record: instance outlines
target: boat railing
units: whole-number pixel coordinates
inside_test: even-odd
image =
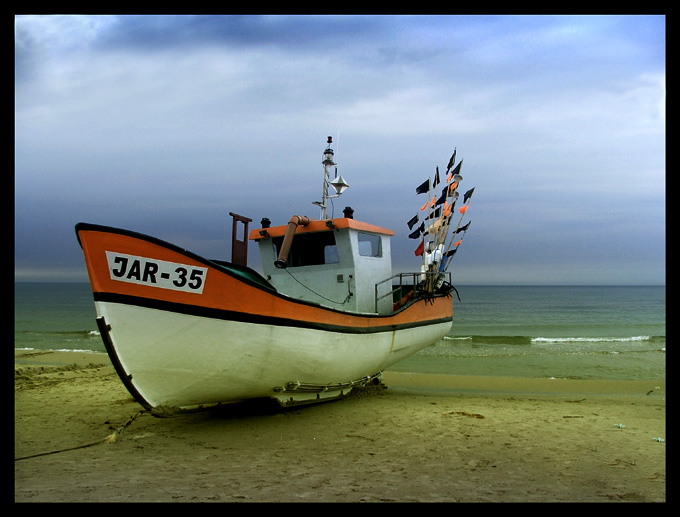
[[[436,294],[446,294],[451,291],[451,272],[408,272],[396,274],[375,284],[374,288],[375,300],[375,312],[378,313],[379,302],[388,297],[392,296],[392,310],[395,311],[408,303],[412,300],[420,298],[431,298]],[[379,295],[380,287],[389,282],[392,288],[384,294]]]

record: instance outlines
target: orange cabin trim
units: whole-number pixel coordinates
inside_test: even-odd
[[[348,228],[391,236],[394,236],[394,231],[353,219],[345,218],[337,218],[339,219],[319,220],[311,220],[309,224],[304,226],[297,226],[296,234],[312,233],[314,232],[327,231],[331,229],[341,229]],[[267,237],[271,238],[284,236],[288,227],[286,224],[282,226],[275,226],[268,228],[254,229],[249,234],[249,240],[259,240]],[[327,224],[329,220],[334,226],[330,229]]]

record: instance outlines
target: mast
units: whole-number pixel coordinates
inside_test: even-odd
[[[322,193],[322,202],[315,201],[313,204],[320,206],[320,219],[323,220],[327,219],[327,200],[331,198],[338,198],[349,186],[342,177],[337,175],[337,164],[333,161],[334,157],[334,153],[331,147],[332,141],[332,137],[328,136],[326,149],[323,153],[322,166],[323,164],[324,173]],[[333,186],[336,191],[336,195],[328,195],[328,188],[329,184]],[[335,176],[332,182],[330,180],[330,169],[333,165],[335,168]]]

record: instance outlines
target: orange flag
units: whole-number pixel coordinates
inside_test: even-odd
[[[468,205],[465,205],[461,207],[460,206],[459,211],[462,215],[463,214],[465,213],[468,207]]]
[[[455,245],[454,246],[458,247],[457,246],[462,242],[462,239],[461,239],[453,244]]]

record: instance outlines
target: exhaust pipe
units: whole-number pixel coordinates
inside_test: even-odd
[[[299,225],[305,226],[310,223],[310,219],[305,216],[293,215],[289,221],[288,225],[277,260],[274,261],[275,268],[284,269],[287,267],[287,260],[294,235],[296,230]]]

